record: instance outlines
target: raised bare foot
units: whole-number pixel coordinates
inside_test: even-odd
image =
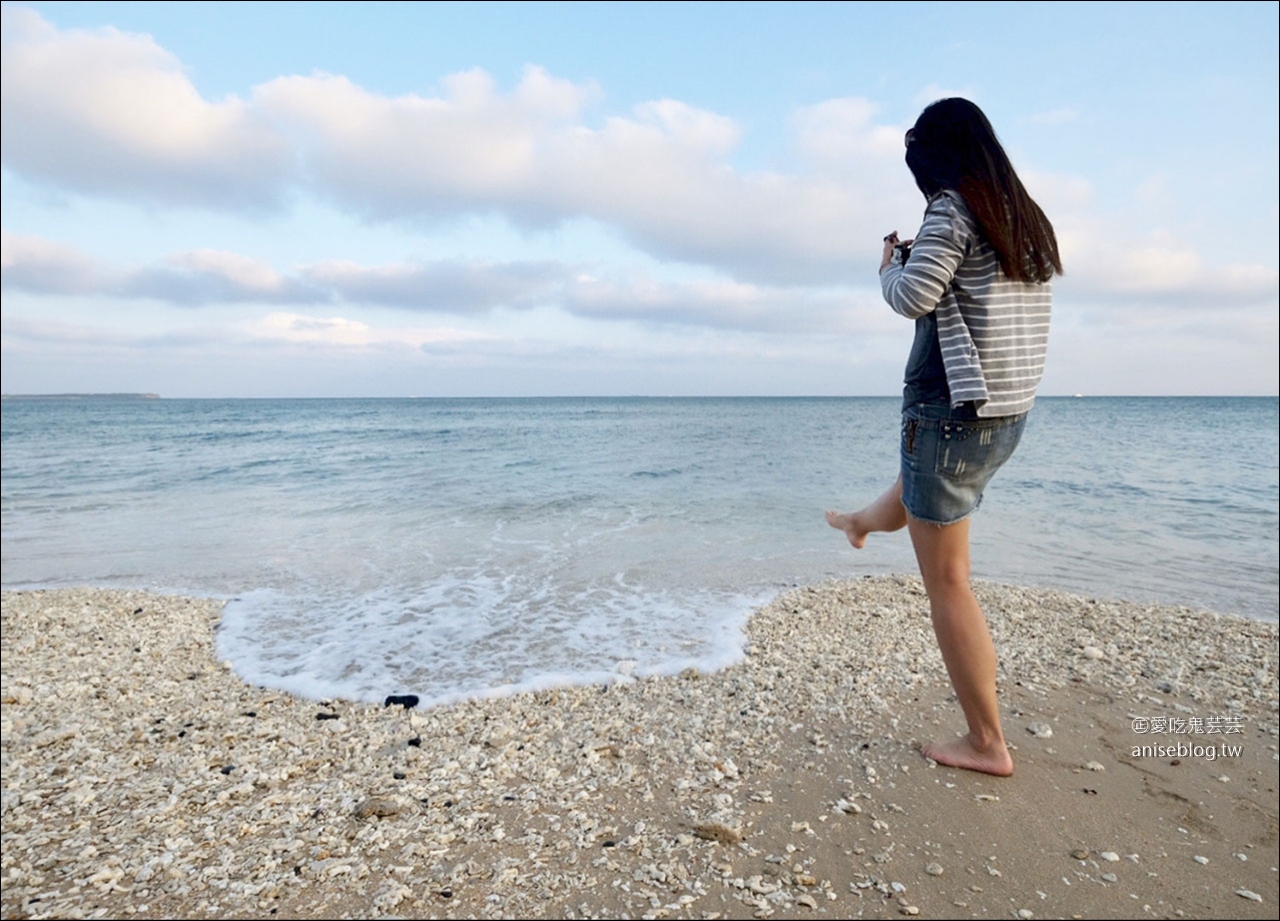
[[[1013,760],[1002,741],[997,747],[989,750],[979,750],[972,743],[968,735],[946,742],[930,742],[923,745],[920,750],[924,756],[940,764],[1006,777],[1013,773]]]
[[[833,511],[826,511],[825,516],[830,526],[845,533],[851,545],[856,549],[860,549],[864,546],[869,530],[861,524],[858,513],[840,513]]]

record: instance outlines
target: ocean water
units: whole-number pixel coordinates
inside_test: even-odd
[[[612,676],[720,667],[740,658],[743,626],[751,610],[789,586],[869,573],[915,571],[907,534],[875,535],[859,553],[823,522],[824,508],[852,509],[878,495],[896,476],[899,401],[895,398],[789,399],[166,400],[9,398],[3,401],[3,587],[124,586],[230,598],[217,644],[244,679],[310,696],[378,700],[390,693],[417,693],[430,703]],[[1041,398],[1017,454],[994,480],[972,527],[975,577],[1065,588],[1095,596],[1187,604],[1275,622],[1278,608],[1278,401],[1273,398]]]

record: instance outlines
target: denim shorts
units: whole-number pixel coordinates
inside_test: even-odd
[[[911,518],[933,524],[948,525],[965,519],[979,507],[986,484],[1015,451],[1025,426],[1026,414],[979,419],[969,403],[954,407],[930,404],[915,404],[903,410],[901,449],[902,502]]]

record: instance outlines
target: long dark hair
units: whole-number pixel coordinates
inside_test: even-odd
[[[924,110],[907,136],[906,162],[922,192],[929,197],[946,188],[961,194],[984,237],[994,249],[1006,277],[1029,283],[1044,282],[1063,272],[1053,227],[1043,212],[1026,192],[986,116],[974,103],[961,98],[946,98],[933,103]]]

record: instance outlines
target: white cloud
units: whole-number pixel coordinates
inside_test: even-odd
[[[340,302],[449,313],[480,313],[499,307],[527,308],[548,299],[573,274],[571,269],[552,262],[518,262],[498,264],[479,261],[449,260],[366,267],[347,261],[331,261],[301,267],[286,275],[266,263],[237,253],[205,249],[173,254],[157,264],[128,268],[103,264],[72,248],[39,238],[3,233],[3,287],[38,294],[75,294],[148,299],[180,307],[249,302],[284,304]]]
[[[1175,231],[1162,226],[1174,211],[1167,177],[1158,172],[1133,186],[1133,209],[1109,213],[1100,212],[1093,184],[1078,176],[1028,170],[1020,173],[1028,189],[1053,222],[1066,275],[1056,283],[1058,291],[1092,304],[1126,303],[1129,323],[1146,322],[1136,312],[1167,307],[1188,308],[1218,307],[1226,303],[1254,306],[1274,301],[1280,291],[1280,273],[1270,266],[1221,259],[1207,260],[1200,250]]]
[[[1096,201],[1095,189],[1087,179],[1075,175],[1042,171],[1031,168],[1022,168],[1017,172],[1029,193],[1053,220],[1060,215],[1078,212],[1090,213]]]
[[[727,280],[665,283],[642,277],[622,282],[603,281],[592,277],[579,277],[566,291],[564,305],[570,313],[591,318],[632,320],[653,324],[677,325],[796,334],[818,332],[841,333],[882,331],[883,322],[893,315],[878,308],[879,295],[847,290],[823,291],[809,288],[766,286]]]
[[[382,350],[414,351],[436,346],[467,346],[500,341],[490,334],[444,326],[379,326],[343,316],[320,316],[290,312],[274,312],[227,327],[203,329],[180,327],[144,333],[88,323],[23,317],[5,317],[3,327],[5,349],[45,345],[65,346],[102,354],[123,350],[175,353],[217,345],[234,349],[275,346],[336,349],[340,351]]]
[[[365,267],[349,261],[332,261],[302,268],[300,274],[312,284],[332,291],[336,297],[349,303],[377,304],[416,310],[456,313],[477,313],[501,306],[524,308],[545,301],[557,292],[570,273],[569,269],[556,263],[520,262],[498,264],[474,260],[445,260],[441,261]]]
[[[5,316],[3,323],[3,341],[6,349],[16,348],[18,342],[28,343],[101,347],[106,344],[114,344],[126,341],[128,337],[117,331],[91,327],[55,319],[35,319]]]
[[[13,234],[0,230],[0,278],[4,286],[50,294],[73,294],[98,292],[109,286],[111,279],[105,271],[89,257],[74,248],[33,236]]]
[[[724,156],[730,153],[741,139],[741,129],[731,119],[708,111],[695,108],[677,100],[665,99],[658,101],[643,103],[636,107],[635,114],[639,122],[656,126],[664,137],[693,152],[713,156]]]
[[[274,269],[264,262],[235,253],[204,249],[172,256],[170,262],[177,268],[196,274],[210,274],[219,275],[243,290],[272,294],[280,292],[286,286],[286,280]]]
[[[880,306],[878,291],[763,285],[727,279],[675,282],[656,281],[644,275],[618,280],[599,277],[556,262],[493,263],[474,260],[445,260],[366,266],[349,261],[331,261],[298,267],[287,275],[260,261],[226,251],[202,250],[173,254],[157,264],[127,269],[98,263],[76,250],[38,238],[4,234],[3,287],[34,294],[69,294],[149,300],[180,307],[241,303],[379,306],[436,314],[483,315],[498,309],[527,310],[549,305],[579,317],[660,325],[796,333],[882,330],[892,315]],[[329,339],[338,333],[359,338],[355,326],[326,324]]]
[[[0,282],[4,289],[51,295],[71,294],[120,298],[144,298],[184,307],[252,301],[287,303],[330,300],[334,294],[310,285],[303,279],[285,277],[263,262],[234,253],[204,249],[174,254],[158,264],[136,268],[106,265],[73,248],[36,237],[2,232],[3,254]]]
[[[404,327],[376,328],[361,321],[338,316],[318,317],[292,313],[278,312],[244,324],[243,328],[251,337],[300,345],[355,348],[396,346],[419,349],[426,345],[453,344],[482,341],[493,338],[479,333],[445,327]]]
[[[884,202],[833,176],[742,173],[727,162],[742,132],[731,119],[672,100],[644,103],[627,116],[608,116],[598,128],[565,116],[591,96],[587,88],[558,87],[563,103],[552,110],[525,107],[531,85],[543,86],[551,80],[542,70],[530,69],[512,94],[499,94],[488,76],[475,70],[449,79],[444,97],[382,97],[335,76],[281,78],[257,89],[254,100],[296,139],[318,190],[358,212],[389,218],[440,219],[467,212],[502,212],[517,222],[539,224],[585,215],[621,230],[630,240],[658,255],[721,267],[750,278],[851,278],[859,254],[865,255],[879,236],[862,225],[869,220],[885,221],[868,211]],[[886,175],[901,173],[900,154],[882,142],[874,125],[848,123],[825,127],[826,142],[833,145],[840,130],[870,132],[873,142],[851,137],[845,143],[864,148],[863,165]],[[890,182],[869,182],[867,189],[893,187]],[[903,197],[911,195],[909,181],[901,181]]]
[[[275,130],[250,105],[233,96],[217,103],[203,100],[174,57],[147,36],[119,32],[114,29],[57,31],[28,9],[4,7],[0,141],[5,165],[21,173],[80,191],[111,194],[186,205],[256,208],[275,202],[290,165],[291,151]]]
[[[545,224],[582,216],[602,221],[652,253],[764,280],[847,279],[861,271],[858,259],[872,258],[884,224],[914,194],[888,136],[899,133],[853,116],[865,102],[843,99],[802,119],[810,149],[860,148],[863,172],[857,185],[837,174],[743,173],[730,163],[742,130],[732,119],[670,98],[648,102],[592,126],[584,110],[600,93],[593,84],[574,84],[531,66],[512,92],[502,92],[481,69],[446,76],[439,96],[376,94],[336,75],[285,76],[256,87],[248,99],[203,100],[172,55],[148,37],[112,31],[58,31],[29,11],[14,10],[5,32],[3,162],[18,174],[69,189],[151,202],[236,209],[260,208],[279,202],[294,188],[308,189],[362,216],[436,221],[467,213],[499,213],[523,224]],[[875,190],[900,187],[891,208]]]
[[[1159,245],[1123,246],[1115,255],[1115,283],[1121,290],[1158,292],[1173,291],[1187,286],[1203,274],[1203,262],[1198,252],[1188,246],[1170,245]]]
[[[531,70],[513,95],[502,97],[484,71],[475,70],[447,77],[445,98],[429,98],[413,95],[391,98],[371,93],[340,76],[284,77],[255,89],[255,104],[288,132],[307,164],[308,172],[324,191],[360,212],[431,217],[473,206],[499,206],[512,192],[526,187],[532,174],[540,131],[563,123],[567,101],[551,107],[542,104],[547,75]]]
[[[324,301],[332,297],[326,292],[298,279],[285,277],[263,262],[230,252],[202,249],[190,252],[173,254],[160,264],[117,274],[118,282],[100,293],[121,297],[147,298],[179,306],[192,306],[244,302],[294,303]]]
[[[872,167],[878,169],[891,162],[900,168],[904,152],[905,126],[876,125],[874,118],[878,106],[862,97],[847,97],[827,101],[798,109],[792,120],[801,152],[828,168],[842,171]]]
[[[1274,304],[1280,292],[1280,272],[1261,264],[1208,262],[1198,250],[1163,230],[1135,237],[1115,237],[1098,218],[1070,217],[1057,225],[1066,275],[1059,286],[1088,301],[1102,304],[1124,302],[1129,323],[1142,323],[1146,312],[1165,308],[1192,309]]]

